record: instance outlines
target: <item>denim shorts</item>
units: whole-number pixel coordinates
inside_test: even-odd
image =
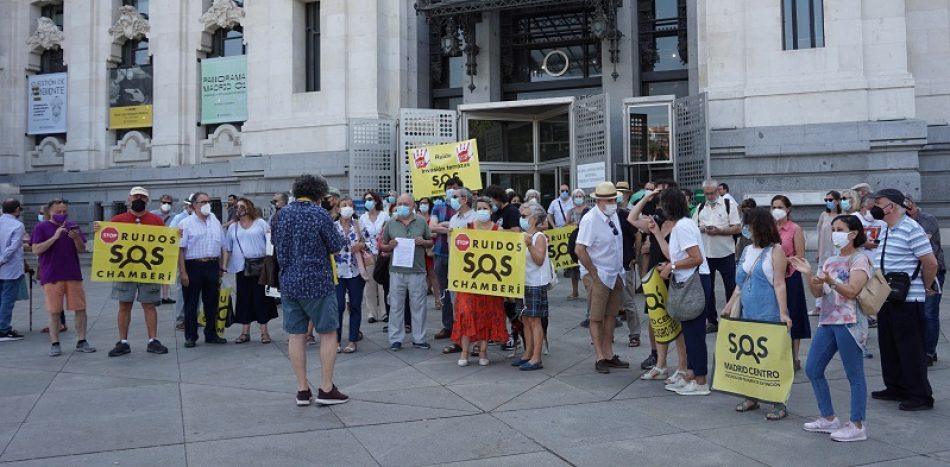
[[[337,306],[337,300],[335,295],[330,295],[322,298],[291,298],[283,297],[282,301],[284,330],[289,334],[306,334],[309,322],[313,322],[317,334],[336,332],[339,327],[339,320]]]

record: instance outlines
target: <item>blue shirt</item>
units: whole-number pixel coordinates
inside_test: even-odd
[[[167,226],[171,227],[178,227],[181,222],[186,218],[191,215],[185,209],[183,211],[175,215]]]
[[[929,239],[921,226],[915,221],[905,214],[898,224],[888,229],[880,247],[882,251],[884,269],[881,273],[904,272],[913,278],[914,273],[919,263],[919,258],[933,251]],[[906,302],[925,302],[925,291],[923,281],[923,273],[921,268],[916,278],[912,279]],[[881,263],[878,263],[875,267],[879,267]]]
[[[0,280],[10,280],[19,279],[23,274],[24,269],[23,256],[23,240],[25,232],[24,224],[17,218],[10,214],[2,214],[0,217]]]
[[[454,216],[455,212],[448,204],[433,208],[432,213],[436,218],[438,223],[447,222]],[[448,257],[449,253],[447,242],[448,235],[438,234],[433,249],[433,255],[440,256]]]
[[[328,212],[321,207],[308,202],[295,201],[279,211],[271,220],[272,239],[279,268],[279,287],[282,297],[319,299],[335,294],[330,256],[342,250],[346,243],[345,239],[338,232]]]

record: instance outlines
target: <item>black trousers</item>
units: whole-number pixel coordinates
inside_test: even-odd
[[[189,286],[183,287],[185,323],[185,338],[191,340],[198,340],[197,327],[198,327],[197,318],[199,300],[205,312],[206,323],[204,330],[205,339],[212,339],[217,337],[216,326],[220,277],[219,273],[220,263],[216,261],[207,262],[185,261],[185,266],[189,279]]]
[[[905,302],[903,303],[885,303],[878,315],[878,334],[883,381],[888,392],[903,396],[906,400],[933,405],[932,389],[928,379],[925,345],[924,302]]]

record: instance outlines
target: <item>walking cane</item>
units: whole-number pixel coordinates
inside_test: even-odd
[[[29,281],[28,285],[29,295],[29,331],[32,332],[33,303],[33,280],[34,272],[31,270],[29,273]]]

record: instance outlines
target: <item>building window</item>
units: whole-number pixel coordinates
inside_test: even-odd
[[[151,59],[149,55],[149,46],[148,39],[143,38],[138,40],[130,40],[125,42],[122,47],[122,52],[120,66],[125,67],[147,65],[151,63]]]
[[[52,19],[54,23],[62,30],[64,22],[64,8],[62,4],[56,5],[48,5],[41,8],[41,16],[46,17]]]
[[[149,10],[149,0],[123,0],[122,3],[123,6],[134,6],[143,17],[147,19]]]
[[[314,92],[320,90],[320,2],[310,2],[305,5],[305,42],[306,92]]]
[[[783,36],[783,50],[793,50],[824,47],[824,35],[823,0],[782,0]]]
[[[240,25],[233,28],[227,29],[218,29],[212,36],[211,52],[208,54],[208,58],[235,56],[244,55],[246,51],[243,39],[243,29]]]

